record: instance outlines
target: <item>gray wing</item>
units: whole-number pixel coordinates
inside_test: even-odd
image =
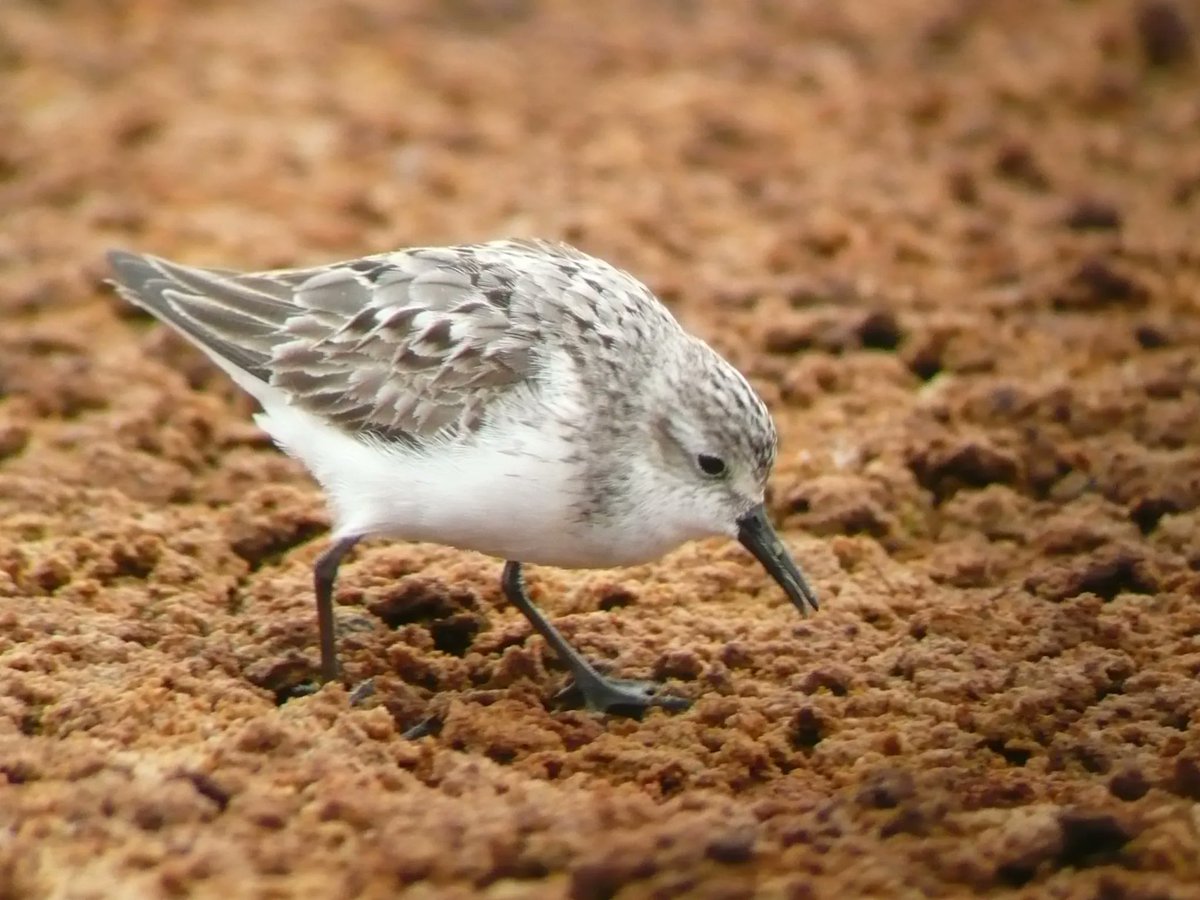
[[[162,259],[116,251],[109,254],[123,296],[179,330],[215,358],[286,394],[288,400],[349,430],[399,440],[419,441],[437,434],[474,430],[496,399],[531,378],[547,310],[588,258],[569,248],[513,243],[451,248],[426,248],[370,257],[317,269],[242,274],[183,266]]]

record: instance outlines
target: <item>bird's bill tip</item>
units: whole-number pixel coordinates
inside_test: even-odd
[[[738,540],[757,559],[780,586],[800,612],[805,616],[819,608],[817,595],[805,578],[778,537],[768,517],[764,506],[760,504],[738,520]]]

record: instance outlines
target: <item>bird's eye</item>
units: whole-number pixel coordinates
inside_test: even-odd
[[[700,454],[697,458],[697,462],[699,467],[704,474],[713,477],[718,477],[724,475],[726,471],[726,464],[721,458],[707,454]]]

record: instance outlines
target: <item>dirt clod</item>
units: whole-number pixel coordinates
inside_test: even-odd
[[[309,0],[303,3],[2,1],[0,5],[0,837],[0,897],[777,897],[1194,897],[1200,876],[1200,306],[1195,2],[1160,0],[772,3],[484,0]],[[780,438],[765,497],[784,542],[820,595],[821,611],[803,619],[745,549],[725,536],[690,543],[658,561],[602,573],[529,566],[530,596],[599,670],[662,682],[692,707],[620,719],[568,703],[570,674],[499,589],[500,561],[433,545],[365,539],[344,560],[334,598],[344,682],[320,684],[312,566],[329,541],[330,511],[310,477],[253,424],[254,404],[207,357],[111,292],[104,252],[114,246],[235,270],[308,266],[407,246],[480,241],[504,235],[569,241],[646,281],[684,325],[733,361],[768,403]],[[505,486],[482,505],[521,512],[525,488]]]
[[[1176,66],[1191,60],[1194,53],[1193,40],[1188,20],[1177,4],[1171,0],[1149,0],[1140,4],[1136,18],[1138,34],[1145,59],[1151,66],[1162,67]]]

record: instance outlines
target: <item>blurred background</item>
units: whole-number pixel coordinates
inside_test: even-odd
[[[1160,0],[1044,4],[1030,0],[917,2],[616,2],[304,0],[286,5],[207,2],[8,2],[0,9],[0,55],[4,84],[2,152],[6,281],[33,279],[28,263],[85,261],[113,242],[230,265],[266,267],[413,244],[528,233],[567,239],[634,267],[672,295],[752,294],[795,288],[825,274],[916,287],[932,297],[1028,282],[1052,262],[1075,232],[1133,233],[1132,241],[1172,233],[1194,237],[1197,168],[1193,4]]]
[[[96,896],[114,896],[101,874],[157,878],[148,897],[205,883],[224,896],[302,873],[318,897],[437,877],[468,892],[521,879],[580,897],[612,897],[624,884],[734,898],[769,884],[778,896],[949,896],[1026,888],[1035,896],[1194,896],[1200,762],[1200,180],[1200,5],[1194,0],[601,0],[238,0],[0,0],[0,790],[1,896],[31,895],[95,860]],[[379,676],[380,707],[348,711],[334,690],[275,709],[273,698],[310,673],[315,644],[308,570],[327,522],[316,489],[249,424],[250,403],[202,359],[111,294],[102,255],[112,245],[213,266],[253,269],[316,264],[409,245],[478,241],[507,235],[567,240],[636,274],[752,379],[776,414],[782,443],[769,501],[788,543],[823,592],[823,614],[799,625],[736,546],[710,541],[629,573],[538,572],[551,612],[581,647],[627,671],[669,678],[703,702],[689,715],[610,723],[549,709],[558,678],[496,592],[493,562],[433,548],[366,544],[343,575],[342,602],[359,622],[345,650],[354,674]],[[452,705],[441,736],[411,745],[396,736],[439,703]]]

